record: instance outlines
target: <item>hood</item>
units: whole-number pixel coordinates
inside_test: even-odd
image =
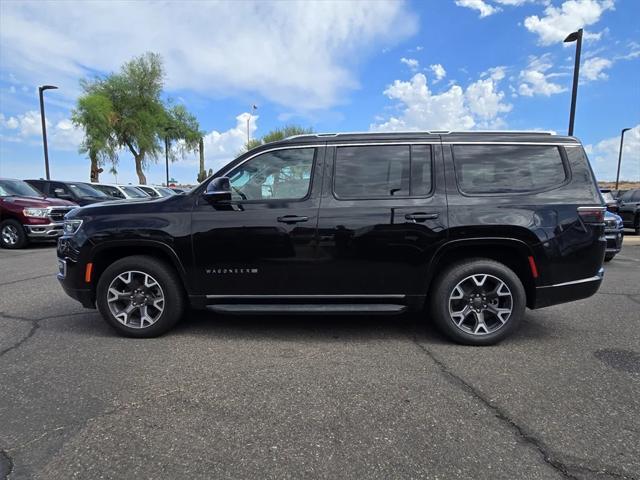
[[[73,207],[77,206],[75,203],[65,200],[55,198],[43,197],[26,197],[10,196],[3,199],[5,203],[10,203],[19,207],[30,208],[28,207],[37,208],[41,208],[63,206]]]

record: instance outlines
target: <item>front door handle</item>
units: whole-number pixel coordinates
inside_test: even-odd
[[[276,218],[278,219],[276,220],[281,223],[292,224],[309,221],[307,220],[310,219],[306,216],[287,215]]]
[[[438,213],[415,212],[416,213],[406,214],[405,219],[409,221],[418,222],[423,222],[429,220],[437,219],[439,215]]]

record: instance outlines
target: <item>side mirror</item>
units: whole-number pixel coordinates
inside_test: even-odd
[[[64,190],[60,188],[56,188],[55,190],[54,188],[54,193],[55,197],[62,199],[70,199],[71,197],[69,194],[65,193],[65,191]]]
[[[204,193],[204,196],[207,201],[214,202],[227,201],[231,200],[232,195],[231,194],[232,190],[231,189],[230,181],[228,177],[216,177],[208,184]]]

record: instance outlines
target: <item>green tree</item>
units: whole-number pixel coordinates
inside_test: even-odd
[[[99,182],[100,167],[110,160],[113,165],[117,162],[116,143],[112,133],[112,125],[115,118],[112,104],[109,98],[99,93],[92,93],[79,98],[76,108],[72,112],[72,120],[75,125],[83,128],[85,134],[79,150],[82,154],[87,154],[90,160],[90,181]]]
[[[248,151],[259,146],[264,144],[282,140],[288,137],[297,135],[310,134],[314,132],[312,128],[307,128],[295,125],[289,125],[272,130],[259,139],[252,139],[247,143],[245,145],[245,151]]]
[[[136,171],[140,184],[146,184],[145,169],[150,161],[157,161],[159,155],[163,150],[166,141],[176,141],[182,154],[195,149],[201,136],[197,120],[181,105],[169,107],[164,104],[161,98],[164,80],[164,71],[161,56],[153,53],[147,53],[124,64],[119,73],[109,75],[105,78],[80,82],[86,94],[79,99],[79,103],[88,96],[99,95],[106,97],[111,102],[113,114],[109,126],[113,144],[120,148],[128,149],[134,157]],[[170,151],[172,160],[176,159],[176,154]]]

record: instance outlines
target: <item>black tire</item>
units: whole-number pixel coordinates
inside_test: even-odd
[[[121,335],[130,337],[143,338],[156,337],[165,333],[173,327],[182,317],[185,307],[185,299],[184,290],[178,275],[172,267],[161,261],[149,256],[130,256],[119,260],[110,265],[101,275],[97,285],[96,300],[97,306],[105,321],[115,329]],[[149,275],[159,286],[164,297],[163,308],[157,319],[151,325],[143,326],[129,326],[122,323],[115,317],[109,305],[108,298],[108,291],[111,284],[119,275],[131,271]],[[128,300],[124,300],[121,305],[127,305]],[[138,318],[140,315],[140,309],[138,309]],[[156,315],[159,309],[155,310]]]
[[[7,249],[20,249],[25,247],[28,245],[29,241],[23,226],[17,221],[12,219],[8,219],[0,223],[0,247]]]
[[[516,274],[503,264],[490,259],[472,258],[453,264],[440,274],[436,280],[435,287],[432,291],[431,306],[431,313],[436,326],[442,333],[455,342],[467,345],[479,346],[492,345],[502,340],[511,334],[517,329],[523,318],[526,305],[526,294],[522,283]],[[504,296],[491,295],[491,292],[486,292],[487,304],[492,303],[489,299],[495,297],[496,307],[500,307],[500,302],[508,302],[500,308],[511,308],[510,312],[503,323],[495,314],[484,309],[483,314],[488,323],[484,328],[485,332],[480,331],[478,318],[472,309],[463,319],[459,327],[450,314],[450,301],[466,307],[468,301],[470,309],[475,295],[479,295],[478,302],[482,302],[481,296],[483,287],[479,287],[474,283],[470,285],[474,288],[469,289],[467,283],[463,284],[470,293],[459,300],[450,299],[454,293],[460,282],[473,282],[473,275],[489,275],[485,281],[486,288],[494,288],[502,281],[508,289],[509,297],[504,290],[500,290]],[[476,327],[468,326],[466,322],[474,322]],[[478,333],[465,331],[475,329]],[[480,304],[477,308],[482,309],[484,305]]]
[[[636,215],[634,223],[634,231],[635,235],[640,235],[640,215]]]
[[[605,262],[609,262],[614,258],[616,254],[614,253],[606,253],[604,259]]]

